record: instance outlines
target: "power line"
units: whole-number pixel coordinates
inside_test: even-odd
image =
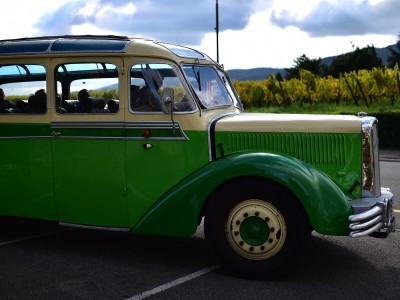
[[[218,64],[219,62],[219,13],[218,0],[216,0],[216,25],[215,29],[216,33],[216,43],[217,59]]]

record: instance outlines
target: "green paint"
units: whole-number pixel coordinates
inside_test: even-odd
[[[52,130],[48,124],[31,125],[11,124],[2,124],[0,128],[0,146],[6,150],[0,160],[0,180],[6,184],[0,207],[0,214],[52,220],[98,226],[131,227],[135,233],[177,235],[190,235],[194,233],[202,215],[204,205],[214,190],[234,178],[248,176],[257,176],[278,182],[289,189],[302,203],[315,230],[323,234],[344,235],[348,233],[348,216],[353,212],[348,201],[356,197],[359,190],[350,195],[346,192],[351,184],[360,179],[360,153],[352,149],[360,149],[360,136],[355,134],[342,135],[276,134],[217,134],[216,144],[222,143],[224,158],[217,152],[218,160],[209,163],[208,136],[205,131],[183,131],[188,139],[145,139],[140,137],[142,131],[133,131],[123,128],[60,128],[61,136],[53,138],[48,134]],[[243,235],[249,244],[258,244],[266,238],[268,230],[252,219],[243,229]],[[168,129],[152,130],[153,136],[167,136]],[[13,136],[21,139],[3,139]],[[144,144],[151,144],[147,149]],[[21,184],[27,189],[20,189]]]
[[[52,151],[51,139],[42,137],[49,134],[50,130],[49,124],[6,124],[0,123],[0,137],[20,137],[20,139],[0,139],[0,184],[1,188],[0,205],[0,215],[49,220],[57,220],[56,210],[54,201]],[[29,138],[30,136],[38,138]]]
[[[264,244],[268,239],[270,234],[270,230],[268,224],[264,220],[256,216],[252,216],[247,218],[241,223],[240,228],[240,235],[244,241],[244,242],[253,246],[260,246]]]
[[[356,182],[361,183],[361,134],[343,134],[337,133],[333,134],[313,133],[249,133],[217,133],[216,144],[222,144],[225,154],[237,153],[247,151],[260,151],[270,153],[274,153],[298,159],[315,167],[325,173],[333,180],[344,189],[348,191],[353,188]],[[357,185],[352,194],[356,197],[360,197],[361,193],[360,185]]]
[[[348,202],[352,197],[340,188],[327,176],[319,170],[312,166],[299,160],[275,154],[256,152],[252,153],[248,152],[230,155],[208,164],[186,178],[167,193],[145,213],[134,229],[135,233],[170,235],[190,235],[194,233],[202,215],[203,204],[216,188],[220,187],[233,178],[248,176],[257,176],[278,182],[289,189],[302,203],[310,219],[312,226],[316,231],[324,234],[341,235],[348,235],[348,216],[353,212]]]
[[[85,224],[99,226],[128,227],[127,197],[126,192],[125,145],[124,140],[91,140],[69,139],[53,139],[54,169],[54,181],[55,199],[59,221],[71,223]]]
[[[5,137],[26,137],[27,139],[30,137],[50,137],[51,127],[50,129],[50,124],[46,123],[37,123],[39,124],[33,123],[0,123],[0,138]]]
[[[185,132],[189,139],[172,141],[164,140],[154,140],[150,141],[142,140],[128,140],[126,143],[126,155],[129,213],[130,227],[133,227],[155,202],[162,197],[173,187],[180,184],[185,178],[203,166],[208,163],[208,151],[207,136],[206,132],[192,131]],[[142,146],[146,143],[153,145],[150,149],[146,149]],[[168,223],[175,222],[173,218],[168,218]],[[181,211],[181,215],[185,215],[185,211]]]

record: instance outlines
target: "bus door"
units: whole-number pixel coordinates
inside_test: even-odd
[[[0,215],[27,218],[49,220],[57,220],[54,202],[51,140],[49,136],[50,124],[50,112],[48,105],[46,77],[47,77],[46,66],[43,59],[3,59],[0,65],[0,191]]]
[[[178,68],[170,63],[160,62],[154,62],[138,63],[134,61],[126,61],[127,70],[129,70],[130,82],[129,110],[126,111],[125,123],[126,145],[126,157],[128,190],[129,218],[132,225],[136,223],[150,207],[171,189],[192,172],[208,162],[207,139],[206,130],[198,130],[199,113],[190,93],[184,84]],[[173,114],[163,112],[161,100],[167,90],[174,92]]]
[[[59,222],[66,223],[93,226],[100,226],[118,228],[126,228],[128,223],[126,192],[124,120],[124,113],[119,101],[119,70],[122,65],[121,60],[116,58],[102,59],[63,59],[53,59],[51,65],[55,71],[56,105],[51,125],[52,135],[54,182],[56,205]]]

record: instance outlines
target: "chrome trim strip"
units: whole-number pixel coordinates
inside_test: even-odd
[[[162,121],[158,122],[126,122],[125,124],[125,128],[130,129],[167,129],[172,128],[173,124],[173,123],[172,121]],[[179,126],[180,129],[180,123],[177,121],[175,121],[174,124]]]
[[[50,136],[22,136],[4,137],[0,137],[0,140],[30,140],[45,139],[49,139],[54,137]]]
[[[71,227],[75,228],[88,229],[100,230],[109,231],[128,232],[132,229],[128,228],[122,227],[112,227],[98,226],[94,226],[77,224],[73,223],[59,222],[58,224],[61,226]]]
[[[113,122],[115,121],[107,122],[108,121],[100,122],[96,121],[92,122],[79,122],[71,121],[73,122],[64,121],[60,122],[56,121],[55,122],[51,122],[51,128],[67,129],[69,128],[74,129],[78,128],[91,129],[123,129],[124,127],[124,122]]]
[[[177,138],[171,137],[152,137],[148,138],[140,137],[126,137],[125,140],[129,141],[133,140],[140,141],[179,141],[177,140],[186,141],[190,139],[185,136],[183,137],[175,137]]]
[[[364,223],[357,223],[351,224],[349,225],[349,229],[353,231],[357,231],[360,230],[365,229],[376,224],[382,220],[383,219],[382,215],[379,215],[374,218]]]
[[[127,137],[126,140],[189,140],[189,139],[183,130],[181,126],[179,121],[163,121],[159,122],[125,122],[125,130],[134,129],[146,129],[153,130],[151,129],[171,130],[175,130],[179,132],[178,137],[151,137],[147,138],[143,137]]]
[[[209,157],[209,161],[212,162],[213,160],[213,151],[216,149],[212,149],[215,145],[214,146],[215,138],[215,129],[213,132],[210,131],[212,131],[211,129],[213,126],[214,130],[215,128],[216,123],[221,119],[227,116],[233,116],[238,114],[236,113],[226,113],[228,114],[224,114],[210,120],[207,127],[208,137],[208,145]],[[212,134],[213,136],[213,137],[211,136]],[[213,139],[214,137],[214,141]]]
[[[57,137],[49,136],[19,136],[17,137],[0,137],[0,140],[27,140],[50,139],[56,139],[60,140],[65,139],[72,140],[70,139],[93,140],[115,140],[138,141],[175,141],[179,140],[186,141],[190,139],[185,136],[182,136],[174,138],[175,137],[155,137],[151,138],[137,137],[110,137],[88,136],[55,136]]]
[[[64,135],[52,136],[49,131],[49,136],[26,136],[0,137],[0,140],[5,140],[48,139],[52,138],[59,139],[76,139],[99,140],[153,140],[164,141],[183,140],[188,141],[189,139],[183,130],[179,122],[164,121],[160,122],[132,122],[110,121],[111,122],[104,121],[82,122],[70,121],[72,122],[64,121],[60,122],[56,121],[51,123],[51,129],[115,129],[128,130],[132,129],[167,130],[176,130],[176,137],[171,136],[169,137],[151,137],[147,138],[140,136],[131,137],[127,136],[121,137],[97,136],[62,136]]]
[[[383,227],[383,222],[379,223],[369,229],[365,231],[359,232],[352,232],[348,235],[353,238],[366,236],[371,234],[375,232]]]
[[[57,137],[52,137],[56,140],[115,140],[126,140],[126,138],[124,137],[109,137],[91,136],[55,136]]]
[[[383,208],[379,206],[374,206],[373,208],[362,213],[354,215],[349,216],[349,221],[352,222],[359,222],[364,220],[369,219],[378,215],[383,211]]]

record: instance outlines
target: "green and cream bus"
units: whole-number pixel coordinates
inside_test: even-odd
[[[394,228],[392,209],[393,195],[388,188],[381,188],[378,155],[377,119],[365,115],[341,116],[245,113],[227,73],[223,68],[203,53],[186,47],[146,39],[115,36],[54,36],[0,41],[0,215],[31,220],[45,220],[65,226],[124,231],[134,234],[177,236],[191,236],[204,218],[204,232],[209,245],[225,269],[238,276],[273,278],[281,275],[297,260],[312,230],[327,235],[386,237]]]

